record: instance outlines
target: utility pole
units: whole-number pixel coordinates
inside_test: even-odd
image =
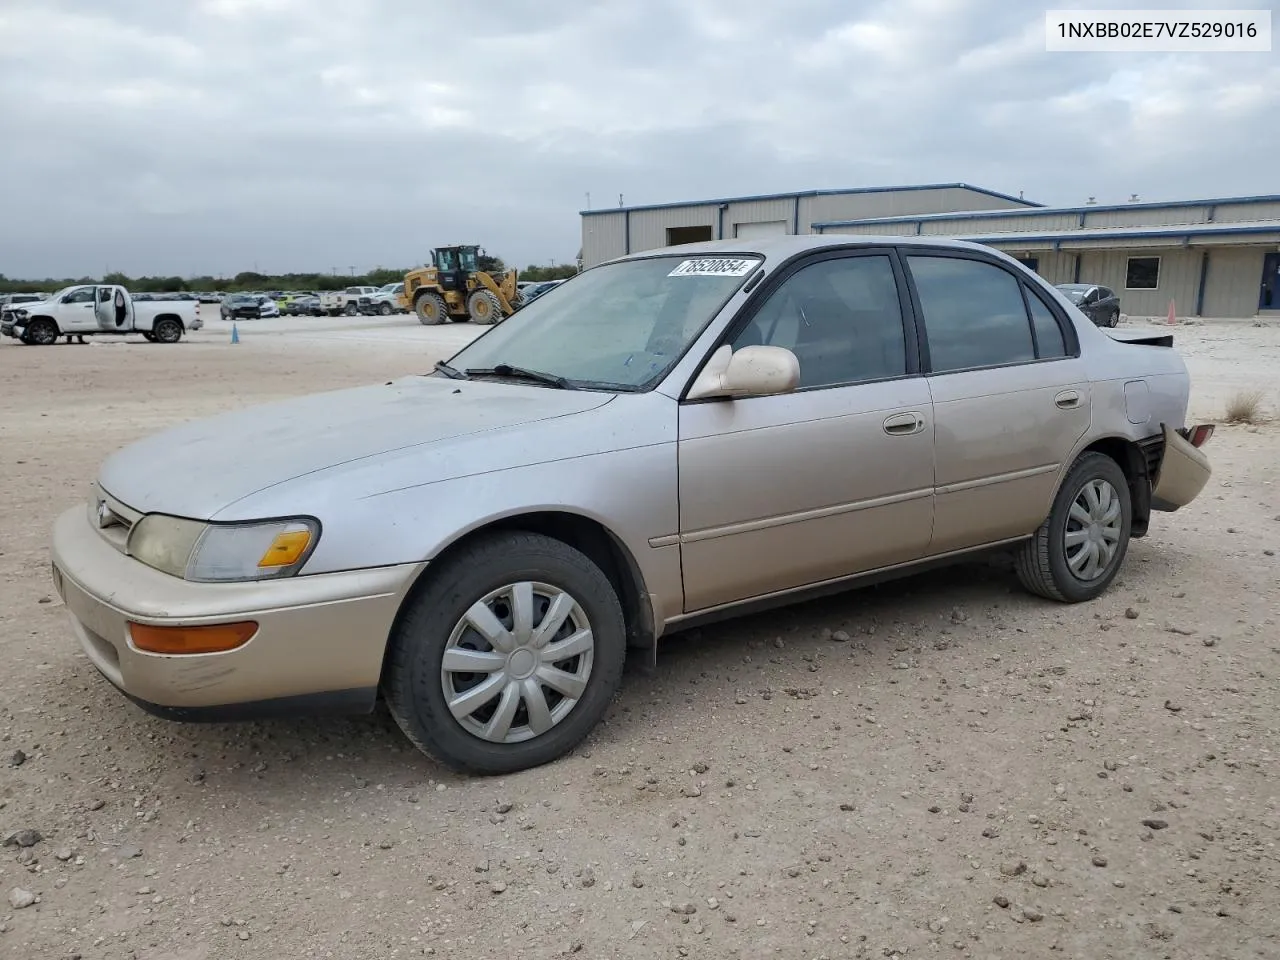
[[[588,190],[586,193],[586,209],[589,210],[591,209],[591,195]]]
[[[349,267],[350,273],[352,278],[354,278],[355,274],[355,267],[354,265]]]
[[[619,197],[618,204],[619,208],[622,208],[624,204],[623,201],[623,194],[619,192]]]

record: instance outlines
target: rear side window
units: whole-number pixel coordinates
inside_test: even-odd
[[[1034,330],[1038,357],[1042,359],[1052,359],[1068,356],[1062,329],[1053,314],[1038,293],[1029,284],[1026,288],[1028,305]]]
[[[1036,357],[1031,329],[1019,282],[1011,273],[983,261],[948,257],[915,255],[906,258],[914,281],[923,315],[932,371],[936,373],[1032,361]]]

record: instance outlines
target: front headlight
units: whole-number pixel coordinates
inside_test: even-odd
[[[291,576],[297,573],[315,548],[319,534],[319,524],[309,517],[250,523],[206,523],[151,513],[138,521],[130,532],[127,552],[137,560],[164,572],[194,582],[221,582],[250,581]]]

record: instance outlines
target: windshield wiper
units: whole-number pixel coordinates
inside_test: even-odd
[[[469,368],[464,371],[467,376],[496,376],[506,378],[519,378],[532,380],[561,389],[573,389],[566,377],[515,366],[504,363],[500,363],[491,368]]]
[[[466,375],[453,367],[445,361],[437,361],[433,368],[437,371],[443,373],[448,377],[452,379],[466,379]]]

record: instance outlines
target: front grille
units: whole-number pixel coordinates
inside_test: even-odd
[[[126,551],[129,534],[133,526],[142,517],[139,512],[128,507],[109,494],[99,486],[94,499],[90,505],[90,520],[105,540],[122,553]]]

